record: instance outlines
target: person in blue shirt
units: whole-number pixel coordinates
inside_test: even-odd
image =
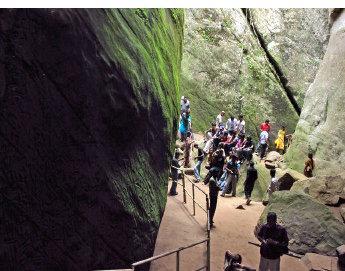
[[[188,109],[187,111],[181,114],[181,115],[179,126],[179,130],[181,142],[182,140],[183,142],[186,138],[187,132],[190,131],[191,127],[191,121],[190,110]]]

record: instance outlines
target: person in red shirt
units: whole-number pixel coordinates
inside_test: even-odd
[[[266,121],[260,125],[260,130],[263,131],[267,131],[269,133],[271,128],[270,123],[271,122],[267,119],[268,120],[264,120]]]

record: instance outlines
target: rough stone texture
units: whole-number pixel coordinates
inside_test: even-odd
[[[293,185],[296,181],[302,181],[302,182],[308,178],[304,176],[304,175],[298,172],[291,169],[287,169],[282,172],[282,176],[278,179],[279,189],[280,190],[290,190]]]
[[[279,223],[283,225],[287,230],[290,241],[289,248],[292,251],[301,254],[309,252],[332,256],[336,256],[336,248],[345,242],[345,225],[336,218],[332,214],[328,207],[309,196],[303,193],[287,191],[279,191],[273,193],[272,197],[269,204],[265,209],[258,222],[255,232],[256,235],[260,225],[266,221],[266,216],[269,211],[273,211],[277,213]]]
[[[336,250],[339,262],[339,264],[343,267],[345,267],[345,245],[340,245],[342,246],[339,246]]]
[[[191,109],[194,131],[204,131],[222,110],[226,111],[226,118],[233,114],[237,117],[240,112],[244,114],[248,133],[257,138],[259,131],[259,124],[266,118],[271,119],[273,136],[274,137],[280,125],[285,124],[288,131],[293,131],[298,120],[298,116],[291,104],[274,72],[272,67],[258,41],[251,31],[246,18],[241,9],[187,9],[186,14],[185,34],[182,65],[181,94],[188,96],[191,102]]]
[[[274,162],[276,162],[281,161],[283,157],[282,156],[282,155],[275,151],[270,151],[267,155],[265,159],[265,161]]]
[[[345,224],[345,207],[341,207],[340,210],[340,214]]]
[[[304,95],[309,86],[313,81],[320,63],[325,53],[329,35],[328,14],[328,9],[250,9],[252,20],[258,32],[265,42],[267,49],[275,60],[285,76],[286,82],[299,106],[303,107]]]
[[[343,171],[345,163],[345,122],[343,117],[344,113],[345,87],[345,78],[344,74],[345,68],[345,37],[344,33],[345,27],[345,13],[343,10],[335,20],[332,27],[329,42],[326,53],[313,83],[306,94],[305,101],[300,118],[293,139],[292,145],[287,153],[286,159],[290,167],[302,172],[307,153],[312,151],[315,155],[316,167],[315,172],[315,176],[333,174]]]
[[[308,194],[314,198],[325,204],[330,205],[337,205],[341,201],[345,201],[345,176],[343,173],[342,175],[313,177],[309,179],[296,182],[291,189],[293,191],[301,191]]]
[[[183,26],[183,15],[180,10],[110,9],[15,10],[0,10],[0,166],[0,218],[0,235],[2,239],[0,246],[0,270],[84,270],[128,268],[132,262],[152,255],[156,236],[165,205],[168,174],[168,166],[177,124],[178,92]]]
[[[326,256],[318,254],[312,253],[307,253],[301,260],[308,268],[308,270],[313,271],[322,271],[326,270],[333,271],[337,271],[339,270],[337,266],[338,264],[337,258],[335,257]]]

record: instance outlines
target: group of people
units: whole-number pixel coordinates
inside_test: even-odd
[[[176,188],[178,176],[179,161],[183,160],[183,167],[190,167],[190,154],[193,147],[197,149],[197,155],[194,157],[195,161],[194,172],[195,182],[201,182],[201,166],[204,160],[208,160],[205,168],[209,170],[204,180],[205,185],[209,184],[210,212],[210,224],[212,228],[214,224],[213,218],[215,213],[219,191],[223,197],[227,194],[235,197],[241,167],[246,166],[246,177],[244,183],[244,192],[247,206],[251,201],[251,196],[255,182],[258,178],[258,174],[253,161],[253,154],[257,153],[261,160],[265,157],[270,141],[271,124],[267,118],[260,126],[260,133],[257,145],[255,145],[250,135],[246,135],[246,124],[243,115],[239,115],[237,119],[233,116],[226,120],[224,111],[221,111],[212,123],[210,129],[205,131],[204,140],[204,144],[195,143],[191,127],[190,102],[187,97],[181,97],[181,110],[179,126],[179,137],[183,144],[183,158],[179,158],[180,152],[176,152],[173,160],[171,169],[173,182],[170,191],[170,195],[177,195]],[[288,238],[285,229],[276,223],[277,218],[275,213],[269,213],[267,217],[267,224],[263,225],[259,231],[258,238],[261,243],[261,257],[259,270],[279,270],[280,256],[287,251]],[[291,141],[291,135],[286,135],[286,128],[283,126],[279,129],[277,137],[274,143],[276,151],[282,154],[285,152],[287,142]],[[270,198],[274,191],[278,190],[278,183],[275,169],[270,169],[271,180],[267,191]],[[312,154],[308,154],[308,159],[305,163],[304,174],[308,177],[312,177],[312,172],[315,166]],[[233,262],[236,266],[240,266],[240,262],[233,261],[229,253],[225,256],[227,264]]]

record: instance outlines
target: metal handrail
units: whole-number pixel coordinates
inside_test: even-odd
[[[195,246],[210,241],[209,238],[207,238],[202,240],[191,244],[186,246],[181,247],[177,249],[163,253],[159,255],[154,256],[144,260],[136,262],[132,264],[132,268],[134,271],[136,267],[143,264],[165,257],[175,253],[179,253],[181,251]],[[206,266],[202,267],[205,268]],[[178,259],[178,256],[177,257]]]
[[[183,203],[187,203],[186,194],[192,199],[193,203],[193,216],[195,216],[195,205],[197,205],[206,213],[207,219],[207,224],[206,228],[207,234],[207,238],[203,240],[194,243],[171,251],[166,252],[162,254],[154,256],[144,260],[136,262],[132,264],[132,270],[135,271],[135,268],[140,265],[151,262],[156,260],[176,253],[176,270],[179,271],[180,269],[180,251],[187,249],[206,242],[207,246],[207,254],[206,265],[197,269],[196,271],[205,269],[208,271],[210,271],[210,237],[209,204],[209,198],[206,192],[199,187],[195,185],[195,183],[191,181],[187,175],[185,174],[184,169],[179,168],[172,166],[171,167],[178,170],[182,172],[182,184],[177,183],[183,187]],[[203,208],[195,199],[195,187],[205,195],[206,203],[206,208]],[[192,185],[192,195],[186,190],[185,179],[187,179]]]

